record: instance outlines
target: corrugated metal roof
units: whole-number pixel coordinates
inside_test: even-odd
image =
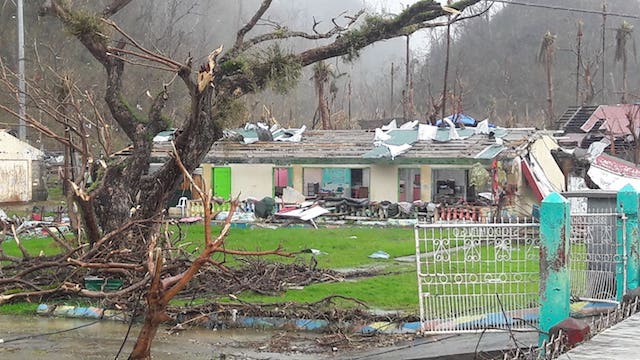
[[[594,111],[586,122],[579,128],[585,132],[590,132],[594,130],[600,130],[604,131],[608,134],[616,136],[626,135],[630,133],[629,128],[629,121],[628,116],[631,116],[635,123],[637,121],[639,116],[638,105],[634,104],[620,104],[616,105],[601,105]]]
[[[217,141],[203,161],[210,163],[294,163],[298,162],[319,163],[367,163],[388,161],[395,163],[452,163],[459,160],[472,162],[492,159],[491,155],[514,153],[519,147],[526,146],[537,130],[530,128],[494,129],[494,135],[476,134],[474,128],[458,129],[458,133],[467,138],[455,140],[449,140],[449,129],[438,129],[436,140],[417,141],[417,130],[391,130],[392,137],[387,143],[399,144],[410,143],[415,139],[411,149],[391,160],[387,147],[375,147],[373,143],[374,131],[352,130],[314,130],[305,132],[300,142],[292,143],[270,142],[258,142],[251,144],[243,144],[236,141]],[[503,141],[503,150],[496,146],[496,137],[501,137]]]
[[[6,132],[0,130],[0,158],[23,159],[27,159],[36,160],[43,157],[44,153],[40,150]]]
[[[390,145],[396,145],[411,144],[415,143],[418,139],[418,130],[416,129],[407,130],[401,129],[394,130],[390,130],[387,134],[392,137],[384,142]]]
[[[498,155],[501,152],[506,149],[503,145],[495,144],[494,144],[487,147],[475,156],[476,159],[492,159]]]

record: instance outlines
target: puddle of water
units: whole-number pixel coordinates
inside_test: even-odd
[[[97,359],[115,359],[126,333],[128,324],[112,321],[102,321],[73,331],[12,341],[32,335],[55,332],[93,323],[93,320],[23,316],[0,315],[0,339],[5,340],[0,345],[0,360],[35,359],[60,360]],[[219,331],[203,329],[189,329],[176,334],[169,334],[164,326],[155,338],[152,354],[153,358],[159,360],[202,359],[219,359],[223,353],[229,359],[314,359],[323,358],[322,354],[305,354],[293,352],[287,354],[263,352],[276,332],[251,329],[234,329]],[[140,327],[134,326],[118,359],[126,359],[134,343]],[[314,335],[309,334],[311,342]]]

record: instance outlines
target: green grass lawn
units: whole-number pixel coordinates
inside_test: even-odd
[[[61,252],[60,246],[54,242],[50,237],[39,237],[33,236],[31,237],[20,237],[22,246],[33,256],[38,256],[41,252],[45,255],[53,255]],[[11,238],[7,238],[1,245],[5,254],[10,256],[21,257],[22,255],[15,240]]]
[[[308,248],[317,249],[328,254],[315,256],[319,268],[338,269],[348,269],[362,267],[374,267],[386,273],[394,274],[343,282],[315,284],[306,287],[302,290],[290,290],[278,296],[267,296],[246,292],[237,296],[242,300],[252,302],[314,302],[329,296],[338,294],[363,301],[373,308],[418,312],[417,285],[414,263],[398,263],[392,259],[395,257],[415,254],[414,232],[412,228],[387,228],[341,227],[316,229],[306,228],[253,229],[232,229],[226,242],[228,248],[251,251],[276,249],[280,245],[285,251],[294,253]],[[192,247],[202,243],[203,233],[202,227],[191,225],[183,228]],[[271,261],[292,262],[302,258],[307,262],[310,254],[297,254],[295,258],[286,258],[275,256],[266,257]],[[384,251],[391,255],[389,260],[372,259],[367,256],[377,251]],[[227,264],[234,265],[234,259],[227,257]],[[342,302],[345,306],[354,305],[350,302]]]
[[[313,302],[334,294],[357,298],[374,308],[408,310],[417,310],[417,286],[414,263],[399,263],[393,260],[394,257],[414,254],[415,249],[413,228],[389,228],[341,227],[314,229],[310,228],[248,229],[232,229],[226,241],[227,248],[252,251],[276,249],[279,245],[284,251],[295,253],[312,247],[328,254],[316,256],[319,268],[339,269],[365,267],[374,267],[392,275],[386,275],[352,281],[310,285],[301,290],[290,290],[280,296],[270,297],[247,292],[239,296],[242,300],[260,302],[277,302],[286,301]],[[50,238],[24,238],[22,242],[31,254],[38,255],[41,250],[46,254],[57,254],[60,250]],[[185,238],[183,242],[187,248],[192,250],[203,245],[203,227],[197,224],[180,227]],[[284,262],[301,261],[309,261],[309,254],[297,254],[295,258],[268,256],[267,260]],[[21,256],[13,239],[7,239],[2,245],[6,255]],[[392,258],[388,260],[370,259],[368,255],[380,250],[389,253]],[[239,263],[233,257],[227,256],[226,265],[231,266]],[[216,227],[213,234],[217,234],[220,228]],[[223,257],[218,253],[217,258]]]
[[[418,313],[418,290],[415,270],[410,269],[400,274],[376,276],[355,281],[348,280],[343,282],[332,283],[314,284],[306,287],[302,290],[290,290],[279,296],[263,296],[248,292],[242,294],[238,297],[244,301],[269,303],[278,302],[315,302],[331,295],[340,295],[357,299],[366,303],[370,308],[390,310],[399,310],[414,313]],[[354,302],[343,301],[344,306],[354,306]]]
[[[372,265],[383,265],[393,262],[388,260],[375,260],[367,257],[374,252],[381,250],[387,252],[392,257],[415,254],[415,246],[412,228],[378,228],[342,227],[340,228],[322,228],[318,229],[306,228],[250,229],[232,229],[226,241],[226,246],[231,249],[252,251],[259,250],[270,250],[281,246],[284,251],[294,253],[308,248],[317,249],[328,254],[315,257],[319,267],[332,269],[349,268]],[[203,237],[203,230],[201,226],[190,225],[182,228],[187,234],[187,242],[191,243],[190,247],[201,246]],[[268,260],[288,262],[295,260],[269,255]],[[233,260],[228,258],[226,263],[233,264]],[[216,227],[214,234],[218,231]]]
[[[269,250],[281,247],[284,251],[294,253],[311,248],[327,253],[315,257],[319,268],[337,269],[374,268],[382,272],[378,276],[328,283],[310,285],[301,290],[290,290],[277,296],[265,296],[249,292],[238,294],[240,299],[251,302],[315,302],[331,295],[341,295],[358,299],[373,308],[418,312],[418,288],[414,262],[399,262],[392,259],[399,256],[413,255],[415,251],[414,232],[413,228],[350,227],[344,226],[335,228],[324,228],[232,229],[226,241],[226,247],[230,249],[252,251]],[[442,268],[444,272],[455,273],[462,271],[480,273],[496,271],[495,264],[487,253],[487,249],[482,246],[479,250],[486,262],[474,265],[466,264],[458,259]],[[203,243],[203,227],[197,224],[180,226],[184,238],[181,245],[195,252]],[[32,238],[23,240],[23,244],[32,254],[37,255],[41,250],[46,254],[51,254],[61,251],[50,239]],[[296,261],[309,261],[310,255],[301,253],[292,258],[268,256],[269,261],[291,262]],[[20,256],[14,240],[8,240],[2,245],[6,254]],[[391,260],[372,259],[367,256],[377,251],[384,251],[390,254]],[[523,260],[526,255],[515,247],[511,254],[514,260]],[[499,271],[508,273],[516,269],[516,263],[500,263],[506,266]],[[240,262],[232,256],[227,256],[225,264],[232,267]],[[462,255],[461,251],[452,253],[452,260]],[[475,290],[465,289],[455,290],[462,293]],[[449,246],[461,245],[452,240]],[[538,286],[533,282],[522,287]],[[216,259],[221,260],[223,255],[217,254]],[[220,228],[216,227],[214,231],[214,237]],[[345,307],[354,303],[344,302]],[[221,298],[209,300],[229,300]]]

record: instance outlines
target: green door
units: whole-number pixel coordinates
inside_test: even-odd
[[[213,167],[212,172],[213,196],[222,198],[229,201],[231,194],[231,167]]]

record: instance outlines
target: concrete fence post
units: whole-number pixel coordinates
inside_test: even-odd
[[[616,298],[620,302],[629,289],[637,289],[640,285],[640,238],[638,216],[638,208],[640,204],[638,191],[631,185],[627,183],[617,194],[617,210],[620,214],[617,220],[617,232],[616,236],[617,246],[617,256],[619,260],[616,264]]]
[[[570,278],[567,263],[569,254],[570,214],[569,201],[559,194],[554,192],[543,199],[540,210],[540,310],[539,319],[541,331],[539,338],[540,345],[549,338],[549,330],[555,325],[569,317],[570,313]]]

